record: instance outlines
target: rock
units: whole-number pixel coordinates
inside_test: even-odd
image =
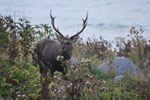
[[[71,63],[73,64],[78,63],[78,60],[76,58],[72,57],[71,58]]]
[[[78,60],[72,56],[70,60],[69,61],[69,65],[67,66],[71,67],[73,65],[78,63]]]
[[[143,72],[144,76],[150,80],[150,68],[146,68]]]
[[[144,67],[146,67],[150,66],[150,59],[147,59],[144,63]]]
[[[124,78],[124,76],[122,75],[118,75],[120,76],[117,76],[113,79],[118,80],[123,80]]]
[[[113,61],[112,66],[117,75],[125,75],[123,74],[128,73],[130,75],[139,75],[140,73],[140,72],[137,66],[132,62],[128,59],[124,57],[115,57]],[[108,64],[109,63],[104,63],[102,64],[98,67],[101,71],[102,71],[107,73],[109,71],[110,67]]]

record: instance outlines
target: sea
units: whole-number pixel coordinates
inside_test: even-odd
[[[144,31],[143,37],[149,40],[150,40],[150,0],[0,0],[0,15],[4,16],[6,15],[10,15],[17,21],[18,18],[25,18],[32,22],[31,23],[32,25],[41,24],[50,24],[51,26],[50,17],[50,10],[52,14],[51,15],[56,16],[55,23],[56,25],[59,29],[64,35],[68,35],[70,36],[76,34],[82,27],[82,19],[84,19],[88,12],[88,22],[87,26],[83,32],[80,35],[81,38],[86,41],[89,38],[94,38],[99,39],[100,35],[101,36],[106,40],[111,41],[115,40],[116,37],[126,37],[129,33],[129,29],[133,26],[137,28],[135,29],[139,29],[142,25],[142,27]]]

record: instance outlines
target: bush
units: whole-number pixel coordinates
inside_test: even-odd
[[[54,79],[51,79],[49,73],[45,77],[41,77],[38,66],[37,67],[33,66],[35,65],[36,56],[34,54],[33,49],[36,42],[46,37],[48,38],[55,39],[52,30],[50,26],[46,24],[32,26],[28,20],[24,19],[19,19],[18,22],[14,22],[10,16],[2,17],[1,15],[0,20],[0,76],[0,94],[2,98],[15,100],[17,99],[22,100],[26,99],[33,100],[38,100],[41,98],[42,90],[44,86],[48,89],[47,97],[51,99],[74,100],[140,100],[150,100],[150,94],[149,79],[141,77],[137,78],[126,76],[124,81],[118,81],[114,80],[114,73],[110,71],[109,75],[99,71],[96,66],[105,61],[111,62],[114,56],[125,56],[132,60],[136,64],[142,69],[147,69],[143,68],[143,64],[146,59],[149,59],[150,50],[149,48],[150,46],[147,40],[142,37],[143,29],[136,30],[133,26],[128,37],[128,42],[123,38],[118,38],[117,43],[117,48],[113,50],[112,44],[105,40],[101,37],[98,39],[89,39],[86,43],[80,40],[74,45],[73,56],[78,58],[78,63],[72,65],[68,68],[68,72],[65,79],[62,74],[58,72],[54,74]]]

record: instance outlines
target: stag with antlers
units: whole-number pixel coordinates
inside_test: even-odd
[[[35,49],[35,52],[37,56],[37,61],[39,65],[40,69],[40,71],[42,74],[45,68],[49,68],[51,72],[51,76],[53,77],[55,71],[59,71],[63,73],[65,75],[67,73],[67,69],[64,69],[67,67],[63,66],[62,65],[62,61],[59,60],[58,57],[63,57],[63,61],[68,60],[70,59],[72,55],[72,51],[73,47],[72,48],[72,43],[76,42],[78,40],[79,36],[80,33],[83,32],[83,31],[87,25],[88,13],[85,19],[83,19],[83,25],[81,30],[74,35],[70,37],[64,36],[55,25],[55,16],[54,18],[50,12],[51,22],[52,26],[55,31],[56,31],[56,37],[58,41],[48,39],[44,39],[38,42]]]

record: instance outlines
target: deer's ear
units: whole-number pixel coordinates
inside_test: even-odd
[[[72,42],[72,43],[76,42],[79,38],[79,35],[75,36],[70,38]]]
[[[60,35],[56,33],[56,37],[59,42],[62,42],[62,36],[60,36]]]

